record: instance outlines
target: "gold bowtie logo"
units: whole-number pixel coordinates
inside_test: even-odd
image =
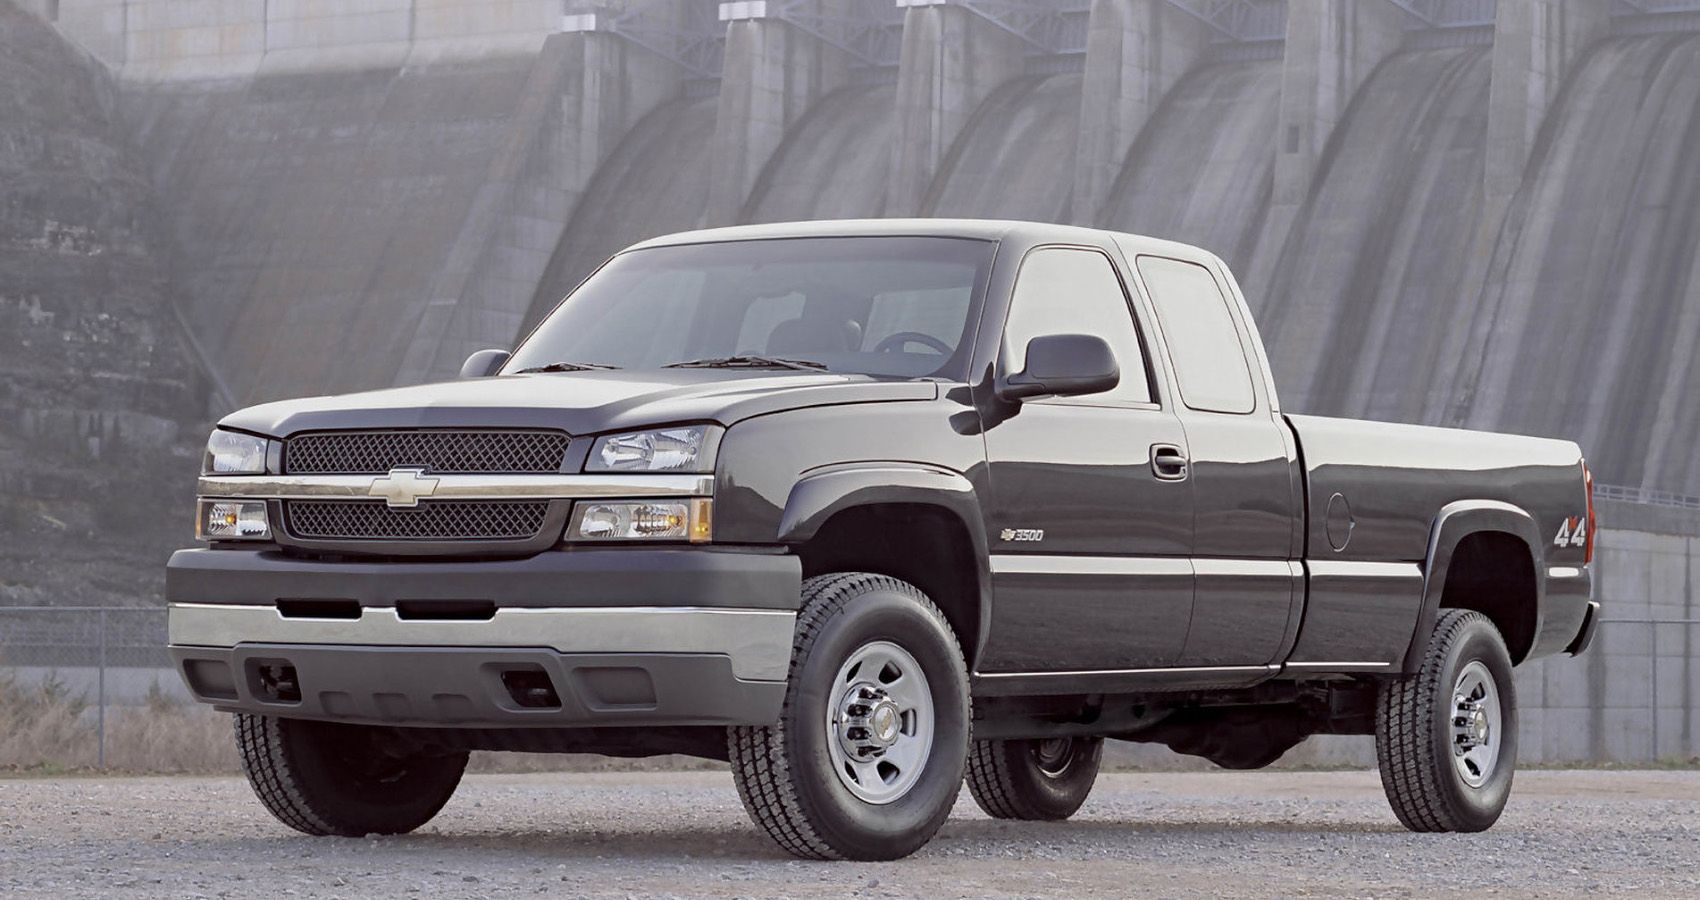
[[[432,496],[439,483],[439,479],[424,477],[424,470],[417,468],[395,468],[386,476],[375,479],[370,486],[367,496],[385,499],[390,508],[416,508],[420,498]]]

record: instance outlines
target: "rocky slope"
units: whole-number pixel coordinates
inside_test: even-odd
[[[204,391],[170,308],[170,289],[155,240],[146,171],[124,136],[114,87],[100,66],[9,0],[0,0],[0,606],[158,602],[165,556],[188,537],[192,483],[206,410]]]

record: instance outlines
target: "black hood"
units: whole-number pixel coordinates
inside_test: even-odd
[[[279,438],[308,430],[441,427],[501,427],[561,429],[574,435],[686,422],[714,422],[729,426],[744,418],[791,409],[856,403],[930,400],[938,397],[938,385],[932,382],[880,379],[871,376],[779,370],[667,369],[640,371],[598,371],[501,376],[268,403],[240,410],[223,418],[221,426]]]

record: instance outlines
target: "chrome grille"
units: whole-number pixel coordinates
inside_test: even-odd
[[[384,474],[397,467],[419,467],[435,473],[559,473],[569,441],[564,433],[548,431],[423,430],[419,431],[360,431],[307,433],[286,440],[283,461],[284,471],[289,474]]]
[[[450,541],[531,539],[542,529],[548,509],[547,501],[421,501],[416,508],[392,508],[382,501],[284,501],[284,516],[290,535],[307,540],[429,540]]]

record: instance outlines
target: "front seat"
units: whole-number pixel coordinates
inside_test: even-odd
[[[797,356],[812,353],[843,353],[860,349],[862,329],[859,323],[826,315],[811,315],[806,312],[802,316],[782,322],[775,327],[768,339],[766,354],[780,356]]]

